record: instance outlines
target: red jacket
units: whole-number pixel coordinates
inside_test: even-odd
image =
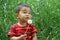
[[[9,37],[16,36],[16,37],[22,35],[26,32],[27,35],[26,40],[31,40],[32,39],[32,35],[37,32],[37,29],[32,24],[28,24],[25,27],[22,27],[19,25],[17,23],[13,25],[10,27],[10,30],[9,30],[8,35]],[[26,31],[27,31],[27,32]]]

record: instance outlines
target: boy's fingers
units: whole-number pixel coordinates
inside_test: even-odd
[[[24,34],[23,37],[26,37],[26,34]]]
[[[28,34],[23,34],[26,36]]]

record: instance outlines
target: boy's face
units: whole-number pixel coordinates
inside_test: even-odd
[[[17,12],[17,17],[20,21],[27,22],[30,18],[30,14],[31,16],[30,12],[30,8],[28,7],[22,7],[19,12],[18,14]]]

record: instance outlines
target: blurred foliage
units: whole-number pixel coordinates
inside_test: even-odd
[[[35,25],[38,30],[37,37],[38,35],[38,40],[60,40],[60,0],[0,0],[0,40],[9,40],[8,35],[7,37],[7,33],[11,25],[17,22],[17,20],[15,16],[15,8],[17,4],[22,3],[30,5],[32,9],[31,13],[32,15],[33,24]]]

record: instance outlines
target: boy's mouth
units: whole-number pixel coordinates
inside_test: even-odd
[[[26,17],[25,19],[30,19],[30,17]]]

